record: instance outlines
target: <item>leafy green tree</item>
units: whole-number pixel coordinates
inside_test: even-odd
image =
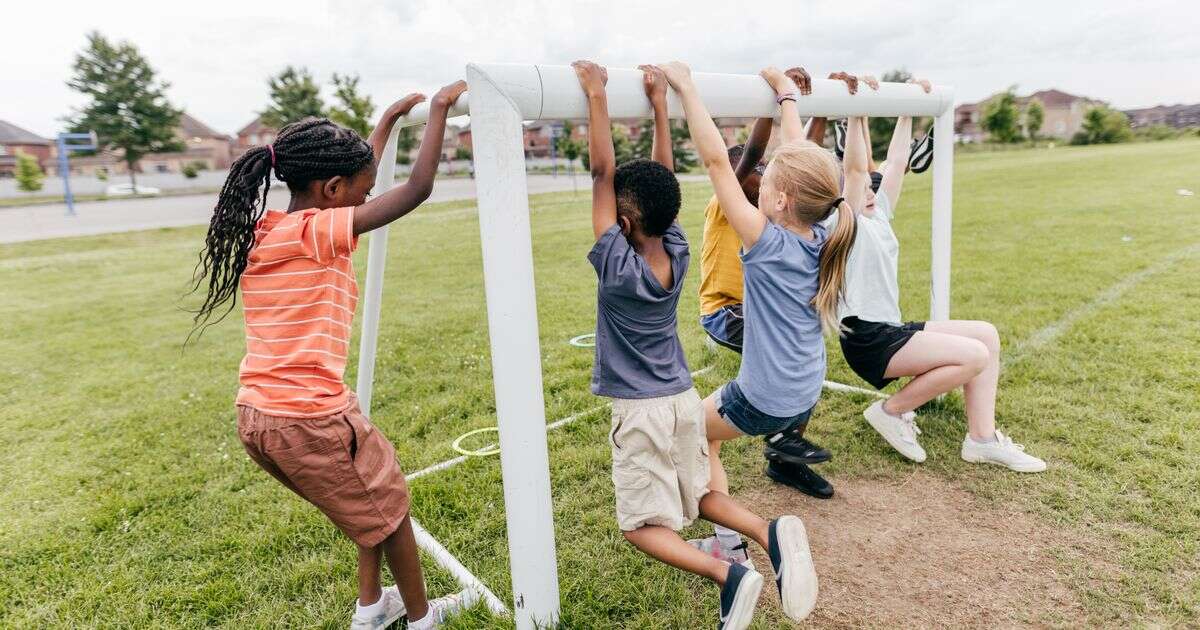
[[[473,156],[471,149],[465,146],[458,146],[455,150],[455,159],[462,160],[471,160]]]
[[[1072,139],[1072,144],[1101,144],[1125,142],[1131,140],[1133,136],[1129,123],[1128,117],[1122,112],[1110,108],[1104,105],[1099,105],[1090,109],[1085,113],[1081,128]]]
[[[270,105],[260,113],[262,121],[266,126],[279,129],[288,124],[309,116],[323,116],[325,112],[325,105],[319,94],[320,89],[308,69],[288,66],[277,75],[268,78]]]
[[[147,153],[183,150],[184,146],[176,134],[181,113],[166,100],[165,91],[169,84],[156,78],[156,72],[133,44],[126,42],[111,42],[97,31],[87,34],[88,44],[76,57],[68,86],[89,98],[89,102],[68,118],[69,127],[76,132],[96,131],[101,148],[121,150],[132,182],[136,186],[135,165]]]
[[[369,136],[371,131],[371,118],[375,110],[375,106],[370,96],[359,93],[359,75],[341,75],[334,73],[332,79],[335,90],[334,95],[337,103],[329,108],[329,118],[339,124],[355,131],[361,136],[365,138]]]
[[[45,175],[35,157],[19,150],[16,153],[16,164],[15,177],[18,189],[24,192],[36,192],[42,189]]]
[[[1028,139],[1032,141],[1036,140],[1044,121],[1044,108],[1041,102],[1037,99],[1031,99],[1026,106],[1024,114],[1024,125]]]
[[[574,161],[579,158],[582,153],[585,146],[583,142],[572,137],[574,130],[574,125],[569,121],[564,121],[561,135],[556,140],[556,149],[568,162],[568,170],[572,179],[573,186],[577,192],[577,185],[575,177]]]
[[[423,126],[403,127],[398,134],[397,155],[397,163],[408,165],[411,162],[410,152],[418,146],[418,140],[417,129],[423,129]]]
[[[985,105],[982,120],[982,127],[986,130],[993,141],[1004,143],[1010,143],[1020,139],[1020,132],[1018,124],[1019,112],[1015,101],[1014,86],[989,100]]]

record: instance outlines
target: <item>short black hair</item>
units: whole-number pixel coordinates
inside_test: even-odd
[[[619,216],[626,216],[648,236],[655,237],[663,236],[677,217],[681,206],[681,190],[674,173],[658,162],[644,159],[636,159],[624,163],[617,168],[614,177],[614,188]]]

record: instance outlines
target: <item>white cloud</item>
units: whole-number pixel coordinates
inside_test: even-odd
[[[324,82],[335,72],[357,72],[380,107],[411,90],[431,91],[460,75],[466,61],[565,63],[582,56],[621,67],[671,58],[684,59],[700,70],[752,73],[764,65],[803,65],[815,73],[843,70],[880,73],[898,65],[956,88],[960,101],[976,100],[1014,83],[1023,91],[1052,87],[1108,100],[1121,107],[1200,101],[1200,81],[1195,78],[1200,55],[1193,29],[1200,21],[1200,4],[1194,2],[972,3],[957,1],[840,3],[784,1],[600,2],[492,1],[220,0],[205,3],[81,2],[68,9],[52,2],[22,3],[4,8],[7,36],[0,40],[0,117],[48,136],[79,99],[65,85],[74,55],[91,29],[136,43],[169,82],[172,101],[218,129],[232,133],[266,104],[265,78],[288,64],[307,66]]]

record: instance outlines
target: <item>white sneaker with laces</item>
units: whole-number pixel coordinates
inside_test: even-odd
[[[475,605],[481,598],[480,593],[471,587],[460,592],[429,600],[428,605],[428,612],[424,618],[417,620],[410,620],[407,627],[411,630],[429,630],[439,627],[450,618]]]
[[[357,607],[352,617],[350,626],[351,630],[383,630],[395,622],[406,613],[406,608],[396,586],[392,585],[383,588],[381,598],[378,603],[383,603],[378,612],[370,616],[360,616]]]
[[[1014,443],[1012,439],[997,430],[995,434],[996,440],[991,442],[978,443],[968,435],[964,440],[962,445],[961,456],[963,460],[973,463],[989,463],[1004,466],[1014,471],[1031,473],[1044,471],[1047,467],[1044,461],[1025,452],[1024,445]]]
[[[920,463],[926,461],[926,452],[917,441],[916,436],[922,433],[915,423],[916,414],[910,411],[897,417],[886,412],[883,408],[883,401],[877,401],[863,412],[864,418],[893,448],[912,461]]]
[[[708,555],[714,558],[731,564],[737,563],[751,570],[755,569],[753,561],[748,552],[747,544],[744,542],[731,552],[726,552],[715,535],[700,539],[688,539],[687,543]]]

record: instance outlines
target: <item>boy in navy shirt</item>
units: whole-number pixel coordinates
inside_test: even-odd
[[[666,78],[657,67],[643,66],[645,88],[656,117],[651,161],[637,159],[616,167],[605,88],[607,77],[605,69],[587,61],[573,63],[589,105],[589,153],[593,184],[593,225],[596,241],[588,256],[599,279],[595,360],[591,387],[594,394],[612,398],[612,428],[610,432],[618,524],[626,539],[648,555],[673,566],[706,577],[721,586],[719,628],[742,629],[750,624],[764,578],[750,566],[725,562],[688,545],[677,533],[699,516],[739,532],[759,543],[772,559],[780,585],[786,572],[812,571],[807,541],[790,535],[789,527],[776,527],[780,520],[768,522],[736,503],[725,493],[709,491],[709,455],[702,402],[694,387],[677,332],[676,309],[689,262],[688,242],[676,219],[680,205],[680,189],[672,171],[673,161],[666,102]],[[781,594],[809,611],[817,593],[814,578],[805,589]],[[800,557],[808,559],[807,566],[791,566]]]

